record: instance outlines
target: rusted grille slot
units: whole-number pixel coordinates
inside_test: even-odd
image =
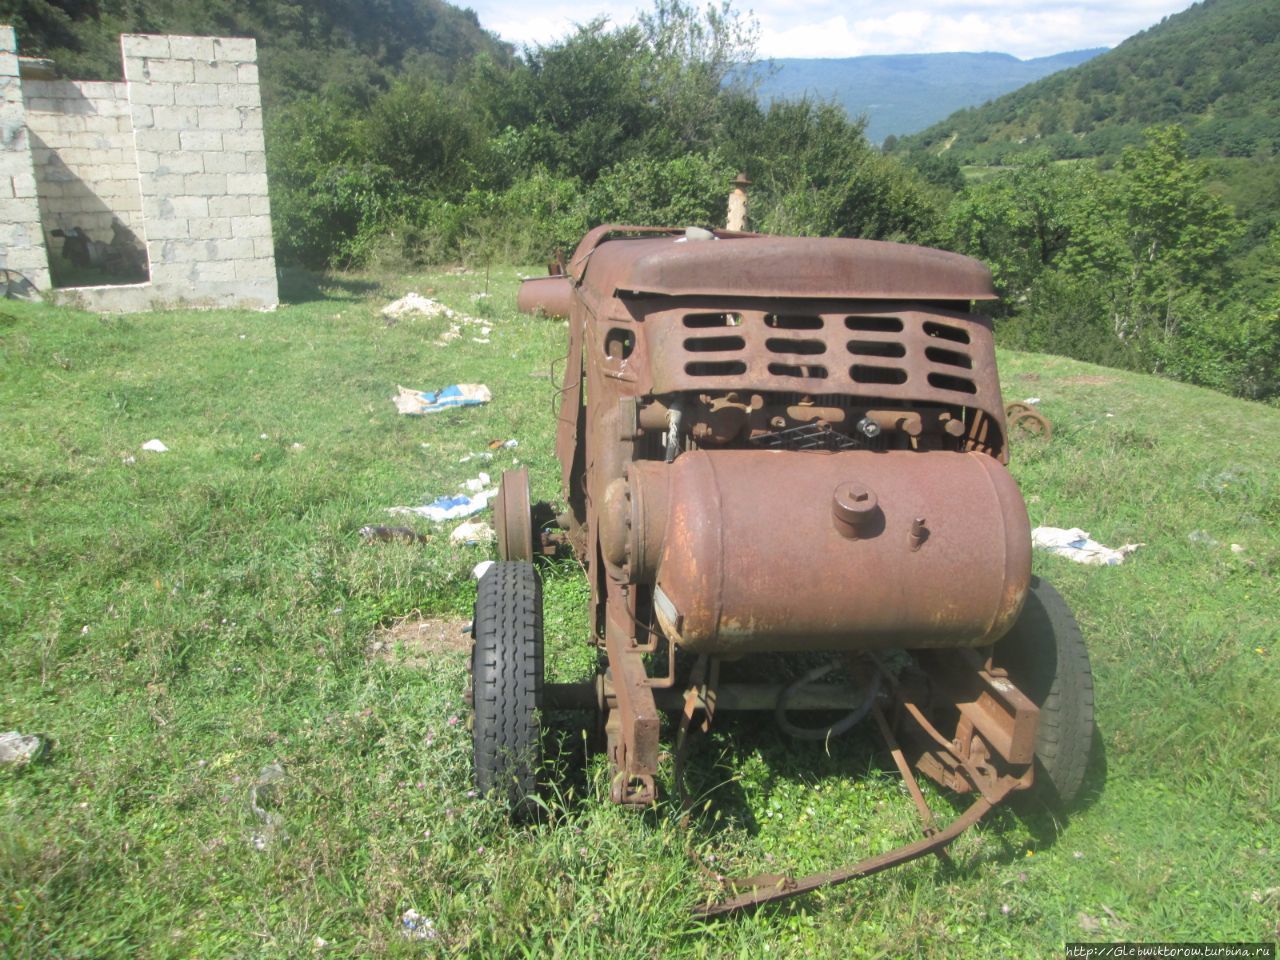
[[[826,349],[825,342],[818,340],[801,340],[778,338],[768,338],[766,342],[766,348],[774,353],[805,355],[814,355],[824,353]]]
[[[867,356],[891,358],[903,358],[906,354],[906,347],[901,343],[877,341],[850,341],[847,346],[850,353],[861,356]]]
[[[927,378],[929,385],[942,389],[969,394],[977,394],[977,389],[972,380],[940,373],[929,373]]]
[[[827,367],[819,365],[793,365],[774,362],[768,365],[768,373],[779,376],[813,379],[826,379],[828,375]]]
[[[736,327],[742,324],[742,314],[732,313],[702,313],[700,314],[688,314],[683,317],[684,327],[695,328]]]
[[[928,347],[925,352],[927,358],[935,363],[949,365],[969,369],[973,366],[971,357],[966,354],[937,347]]]
[[[718,352],[739,351],[745,349],[745,340],[739,336],[722,336],[718,337],[688,337],[684,342],[685,349],[690,352]]]
[[[716,377],[740,375],[746,373],[747,367],[742,360],[731,360],[729,361],[706,361],[690,362],[685,365],[685,372],[691,376]]]
[[[824,327],[823,317],[808,315],[787,315],[767,314],[764,318],[765,325],[771,328],[789,330],[818,330]]]
[[[967,344],[971,342],[969,333],[963,329],[926,320],[923,325],[923,329],[926,336],[944,339],[958,343]]]
[[[903,331],[903,323],[901,319],[894,317],[870,316],[850,316],[845,318],[845,324],[848,329],[853,331],[873,333],[894,333]]]
[[[856,364],[850,368],[850,376],[855,382],[873,384],[904,384],[907,379],[907,372],[899,368],[874,366],[861,364]]]

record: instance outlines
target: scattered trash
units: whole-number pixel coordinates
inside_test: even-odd
[[[420,914],[416,910],[410,909],[403,914],[401,920],[401,935],[407,939],[414,940],[433,940],[439,936],[433,920]]]
[[[437,392],[420,391],[398,386],[398,395],[392,399],[401,414],[408,415],[420,415],[456,407],[480,405],[490,401],[492,396],[488,388],[482,384],[459,384],[447,387]]]
[[[465,518],[486,508],[489,501],[497,492],[496,488],[481,492],[469,497],[464,495],[439,497],[432,503],[416,507],[390,507],[387,512],[394,515],[418,515],[437,522]]]
[[[122,463],[125,465],[132,465],[136,464],[136,457],[132,455],[129,455],[122,458]]]
[[[279,788],[286,778],[285,770],[279,763],[273,763],[263,767],[250,789],[250,808],[262,825],[262,829],[252,835],[251,842],[255,849],[265,852],[277,838],[284,840],[286,836],[281,828],[284,819],[279,814],[270,808],[278,805],[280,801]]]
[[[294,442],[289,449],[295,452],[299,452],[305,449],[304,445],[298,442]]]
[[[477,477],[467,480],[462,484],[463,488],[473,493],[478,493],[485,489],[490,483],[491,479],[489,474],[484,472],[480,472]]]
[[[1030,397],[1021,402],[1033,406],[1038,404],[1042,401],[1040,397]]]
[[[1202,530],[1194,530],[1188,536],[1188,542],[1195,544],[1199,544],[1210,547],[1217,547],[1221,544],[1206,531]]]
[[[453,310],[438,301],[425,297],[415,292],[409,292],[403,297],[387,305],[380,312],[385,317],[398,317],[417,314],[429,317],[435,317],[442,316],[451,320],[455,315]]]
[[[494,530],[489,524],[482,522],[466,522],[454,529],[450,536],[451,542],[473,546],[485,542],[490,542],[496,539],[496,534]]]
[[[269,439],[268,434],[264,433],[260,434],[260,435],[259,439],[264,440],[265,440]]]
[[[384,307],[381,312],[386,319],[389,326],[394,325],[402,317],[415,315],[430,318],[443,318],[449,321],[449,327],[436,341],[436,345],[444,345],[461,337],[461,330],[464,325],[480,326],[483,331],[482,336],[488,337],[488,330],[483,320],[455,312],[444,304],[411,291],[403,297]]]
[[[486,560],[477,564],[473,569],[473,576],[478,582],[483,576],[496,562],[492,560]]]
[[[1238,555],[1242,554],[1246,552],[1246,548],[1239,544],[1234,543],[1230,544],[1231,553]]]
[[[497,439],[489,441],[488,446],[490,450],[505,449],[514,449],[518,447],[518,440],[513,438],[504,441]]]
[[[0,735],[0,763],[5,763],[19,765],[25,765],[39,758],[44,751],[45,746],[40,737],[33,735],[23,735],[16,731],[8,731]]]
[[[152,452],[161,453],[169,452],[169,448],[159,439],[152,439],[142,445],[143,450]]]
[[[380,542],[395,541],[426,543],[431,538],[408,527],[398,526],[394,527],[374,525],[360,527],[359,533],[362,538],[368,542],[382,541]]]
[[[462,457],[458,461],[460,464],[469,462],[474,459],[478,459],[483,462],[491,462],[493,459],[493,453],[489,450],[474,454],[468,454]]]
[[[1078,528],[1037,527],[1032,532],[1033,546],[1087,565],[1120,565],[1126,556],[1146,544],[1138,543],[1127,544],[1117,549],[1110,548],[1091,539],[1088,533]]]

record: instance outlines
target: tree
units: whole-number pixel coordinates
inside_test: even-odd
[[[1145,130],[1146,145],[1125,149],[1119,167],[1122,209],[1130,258],[1125,294],[1127,310],[1116,317],[1116,334],[1124,339],[1155,337],[1162,340],[1177,339],[1189,303],[1193,309],[1205,299],[1215,300],[1228,285],[1227,266],[1231,245],[1241,230],[1229,207],[1205,188],[1206,171],[1203,164],[1192,162],[1185,152],[1185,132],[1176,125]]]

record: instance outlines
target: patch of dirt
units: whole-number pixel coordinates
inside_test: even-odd
[[[472,643],[468,629],[469,621],[462,618],[437,619],[411,616],[375,631],[366,650],[367,656],[404,666],[425,666],[441,654],[467,653]]]
[[[1063,378],[1057,382],[1063,385],[1107,385],[1115,382],[1115,378],[1101,375],[1079,375],[1075,376]]]

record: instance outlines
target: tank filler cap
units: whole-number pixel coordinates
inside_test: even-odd
[[[874,491],[862,482],[854,480],[840,483],[834,490],[832,508],[837,530],[844,536],[854,538],[867,534],[878,513],[878,499]]]

